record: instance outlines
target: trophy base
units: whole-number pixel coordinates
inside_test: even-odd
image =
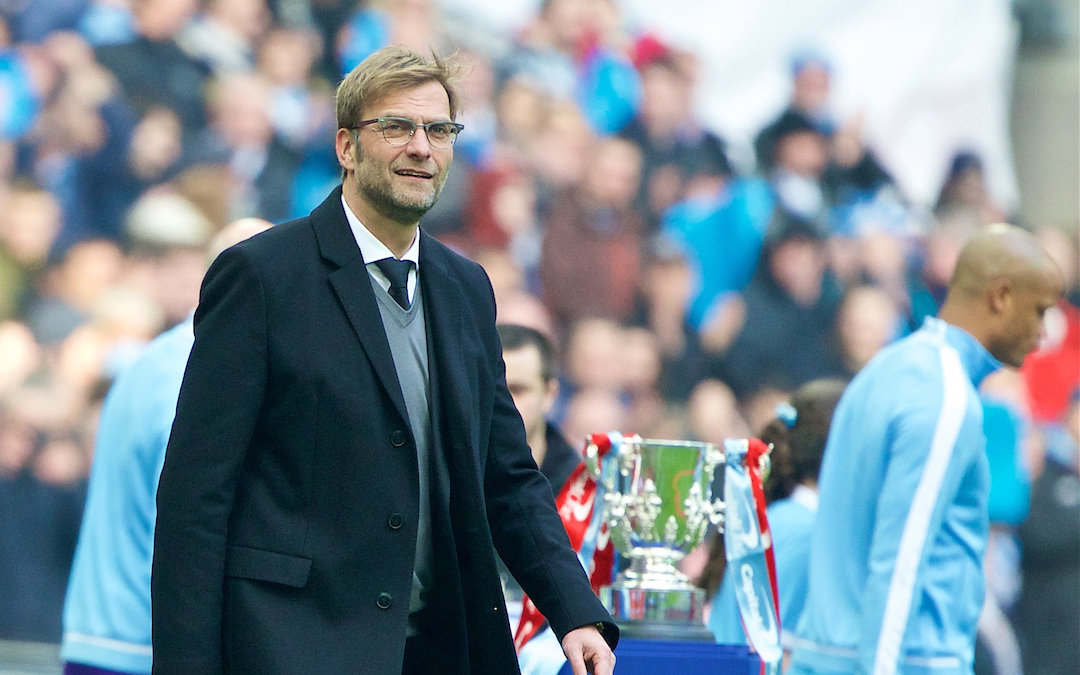
[[[619,626],[623,636],[642,639],[693,641],[714,641],[714,637],[703,624],[703,614],[706,598],[704,590],[691,587],[670,589],[643,588],[618,582],[600,589],[600,598]]]
[[[652,621],[617,621],[621,638],[666,641],[715,643],[715,637],[704,624],[680,622],[676,623]]]

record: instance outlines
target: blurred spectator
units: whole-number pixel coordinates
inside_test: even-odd
[[[6,356],[0,362],[0,400],[4,400],[6,396],[42,366],[44,361],[44,352],[27,326],[21,322],[9,319],[0,321],[0,353]]]
[[[308,31],[276,29],[269,32],[259,45],[258,56],[258,68],[271,84],[270,118],[276,134],[292,148],[305,149],[313,145],[325,144],[325,133],[334,122],[332,94],[325,82],[314,80],[312,70],[319,54],[319,46],[314,35]]]
[[[516,168],[494,169],[474,174],[465,213],[464,232],[450,235],[465,237],[464,248],[489,247],[506,249],[524,274],[526,287],[532,292],[539,293],[541,289],[539,271],[543,234],[538,212],[536,188],[531,176]]]
[[[53,31],[68,30],[74,28],[88,5],[87,0],[49,0],[44,2],[21,2],[5,3],[0,9],[0,16],[8,20],[13,37],[16,41],[34,43],[46,39]]]
[[[618,139],[603,139],[590,159],[583,186],[567,189],[559,200],[551,205],[544,218],[546,224],[541,267],[543,298],[559,323],[567,325],[581,318],[596,316],[625,320],[631,316],[639,286],[642,260],[641,239],[642,219],[632,206],[640,174],[640,152],[631,142]]]
[[[757,390],[740,400],[742,413],[745,419],[749,429],[763,429],[775,416],[777,407],[791,398],[793,391],[766,386]]]
[[[132,245],[128,266],[128,278],[154,301],[161,315],[162,327],[171,327],[186,319],[198,303],[200,285],[205,271],[205,248],[213,233],[213,228],[207,217],[189,201],[178,194],[162,190],[146,194],[128,211],[127,228]]]
[[[924,250],[915,270],[911,293],[912,305],[910,330],[917,330],[926,316],[936,316],[939,307],[944,300],[950,278],[956,265],[960,250],[967,239],[978,230],[968,224],[948,222],[932,230],[926,237]]]
[[[879,351],[901,335],[901,317],[896,305],[887,293],[872,284],[848,288],[838,308],[836,329],[844,375],[851,377],[856,373]]]
[[[508,67],[513,75],[526,75],[537,83],[541,83],[547,93],[554,98],[575,100],[595,132],[604,135],[619,131],[634,115],[640,103],[641,93],[640,78],[628,56],[629,41],[622,31],[617,4],[612,0],[543,0],[537,19],[522,32],[517,51]]]
[[[536,176],[541,204],[545,208],[561,200],[565,191],[581,185],[586,177],[586,170],[596,146],[596,140],[580,110],[570,101],[557,99],[547,103],[535,126],[523,131],[526,139],[528,164]],[[519,116],[508,120],[512,125],[531,123],[535,114],[513,108],[512,113]],[[522,106],[534,100],[526,95],[519,101],[513,100],[523,93],[518,89],[509,102]]]
[[[826,197],[831,208],[832,231],[853,234],[880,232],[904,234],[916,227],[904,200],[890,176],[880,164],[873,153],[865,144],[863,137],[863,116],[857,114],[853,119],[834,131],[830,139],[830,160],[823,175]]]
[[[61,251],[74,243],[87,238],[101,237],[124,242],[123,224],[125,212],[143,190],[167,178],[180,156],[181,130],[175,114],[165,107],[149,107],[140,119],[128,104],[112,76],[94,61],[92,49],[74,33],[53,34],[48,45],[65,76],[56,98],[44,111],[43,119],[49,126],[42,129],[42,150],[35,164],[36,171],[60,200],[64,213],[64,226],[55,247]]]
[[[259,45],[258,68],[272,86],[269,108],[270,119],[276,134],[285,144],[302,155],[301,163],[293,180],[292,217],[299,217],[310,212],[340,180],[340,171],[330,138],[336,125],[333,102],[333,93],[329,83],[315,72],[322,47],[317,34],[309,29],[274,29],[269,32]]]
[[[942,224],[956,224],[970,228],[1005,221],[1007,217],[1003,210],[994,203],[988,189],[982,160],[976,153],[964,150],[956,153],[952,159],[946,176],[934,208],[934,214]]]
[[[0,40],[0,140],[17,139],[30,131],[37,119],[43,101],[52,85],[52,64],[45,60],[42,50],[33,48],[11,49]]]
[[[525,292],[523,273],[506,250],[495,248],[486,248],[477,252],[473,257],[474,261],[481,265],[487,274],[491,283],[497,306],[510,301],[515,296]]]
[[[601,318],[593,318],[579,321],[571,327],[566,345],[564,362],[566,366],[565,374],[566,386],[562,387],[564,394],[579,390],[600,390],[616,394],[620,391],[622,380],[621,364],[618,351],[621,345],[622,329],[616,322]]]
[[[638,63],[643,85],[642,104],[638,114],[619,134],[641,147],[643,159],[640,201],[648,214],[647,225],[651,231],[657,227],[664,211],[684,197],[690,180],[699,175],[714,177],[709,192],[716,193],[733,172],[726,155],[724,142],[714,134],[706,130],[694,115],[693,96],[695,63],[692,56],[661,47],[659,53]]]
[[[830,217],[832,230],[855,236],[867,230],[903,231],[912,227],[906,205],[890,177],[867,146],[863,137],[863,114],[857,114],[843,124],[838,124],[830,109],[832,67],[821,54],[808,51],[796,55],[792,62],[792,98],[787,108],[770,124],[761,131],[754,142],[759,171],[772,180],[780,200],[788,210],[807,218]]]
[[[1023,586],[1015,611],[1015,624],[1022,650],[1024,672],[1028,675],[1065,675],[1073,672],[1080,661],[1080,641],[1075,639],[1080,632],[1080,450],[1080,396],[1074,394],[1061,420],[1062,427],[1048,433],[1045,461],[1033,485],[1028,517],[1019,529]]]
[[[273,2],[271,6],[282,25],[289,28],[312,27],[318,32],[321,44],[321,57],[316,67],[319,76],[329,82],[336,82],[342,75],[336,49],[338,32],[358,6],[354,0],[320,0],[316,2],[289,3]]]
[[[177,37],[193,16],[197,8],[197,0],[132,0],[132,9],[137,36],[131,42],[104,45],[96,49],[97,60],[115,75],[131,103],[141,112],[156,106],[166,106],[178,116],[186,133],[197,131],[205,125],[204,86],[209,75],[209,68],[183,51],[177,42]]]
[[[216,77],[250,71],[254,67],[255,55],[255,45],[269,25],[269,14],[265,0],[206,0],[203,10],[190,21],[176,37],[177,44],[189,55],[206,64]]]
[[[518,293],[513,295],[506,301],[499,303],[497,310],[497,321],[501,323],[512,323],[532,328],[546,335],[554,335],[554,325],[543,303],[528,293]]]
[[[541,127],[549,123],[552,101],[530,77],[526,76],[510,77],[498,87],[494,94],[494,102],[497,126],[496,160],[512,164],[527,162],[532,147],[541,131]],[[589,129],[582,118],[581,126],[586,133]],[[574,111],[580,118],[580,113],[575,106]],[[553,134],[553,139],[559,138],[560,134]]]
[[[722,366],[726,381],[740,398],[766,386],[790,391],[814,379],[839,373],[839,359],[832,341],[839,296],[827,271],[823,234],[814,223],[795,216],[778,212],[768,235],[761,266],[744,294],[745,321],[731,345],[723,355]]]
[[[195,164],[215,163],[228,165],[231,178],[230,218],[259,217],[275,223],[289,218],[292,212],[292,184],[299,160],[297,153],[282,142],[275,134],[270,115],[272,90],[268,81],[259,74],[243,74],[215,80],[208,98],[212,117],[211,125],[195,139],[189,152],[189,162]]]
[[[1044,247],[1054,259],[1062,273],[1065,284],[1064,300],[1068,301],[1073,307],[1080,307],[1080,250],[1080,244],[1077,232],[1070,232],[1063,228],[1046,226],[1036,229],[1035,233]]]
[[[677,245],[663,234],[653,239],[652,253],[647,261],[642,280],[642,304],[635,318],[635,324],[647,328],[654,336],[661,361],[661,369],[658,386],[661,395],[667,402],[684,402],[704,373],[705,357],[697,334],[688,319],[687,310],[693,289],[693,274],[687,261]]]
[[[617,431],[627,434],[637,433],[638,429],[627,427],[628,421],[626,408],[618,394],[600,389],[588,389],[573,394],[569,401],[562,426],[565,436],[571,444],[581,444],[590,434]]]
[[[874,285],[886,293],[898,310],[903,313],[906,322],[910,327],[912,319],[912,295],[914,279],[908,265],[913,240],[888,231],[878,230],[865,231],[856,239],[857,253],[860,263],[860,280]]]
[[[11,318],[22,313],[33,303],[40,289],[49,251],[61,228],[61,213],[59,204],[52,194],[30,181],[18,180],[12,184],[5,201],[5,206],[0,212],[0,318]]]
[[[774,160],[772,167],[767,175],[777,196],[778,201],[785,210],[807,220],[822,220],[826,217],[828,204],[823,180],[828,163],[828,137],[819,128],[802,116],[795,115],[784,119],[775,129]]]
[[[0,527],[0,639],[56,643],[59,639],[62,592],[74,549],[85,490],[84,477],[86,457],[82,439],[61,428],[46,430],[42,427],[41,408],[51,406],[51,397],[42,389],[22,387],[6,396],[0,411],[0,513],[4,514]]]
[[[499,131],[499,124],[495,104],[496,76],[494,66],[484,54],[476,51],[470,51],[461,55],[469,69],[462,83],[463,110],[458,119],[469,129],[468,134],[463,135],[455,145],[455,161],[467,163],[475,167],[489,167],[495,160],[496,142]]]
[[[152,185],[169,176],[170,170],[174,168],[181,155],[182,149],[182,131],[179,119],[169,108],[157,107],[149,109],[140,120],[132,133],[128,155],[129,171],[142,187]]]
[[[721,445],[725,438],[746,438],[750,432],[747,422],[743,417],[734,394],[729,387],[719,380],[705,379],[694,388],[687,403],[689,439]]]
[[[346,74],[373,52],[387,45],[402,44],[421,52],[433,50],[437,53],[444,53],[446,45],[441,33],[441,23],[437,20],[434,0],[371,0],[361,4],[337,33],[336,46],[340,74]]]
[[[721,351],[727,340],[723,335],[725,318],[723,312],[732,292],[740,292],[746,287],[758,266],[763,237],[776,202],[765,183],[755,178],[739,178],[729,182],[725,178],[719,177],[714,191],[695,194],[673,206],[664,216],[663,233],[683,247],[692,271],[694,294],[688,307],[688,321],[716,351]]]
[[[622,331],[619,350],[622,378],[621,388],[626,398],[627,424],[645,437],[668,438],[673,430],[670,422],[665,419],[667,411],[658,387],[661,370],[661,359],[656,336],[649,330],[642,328],[627,328]]]
[[[74,33],[56,33],[39,47],[41,56],[48,60],[54,79],[33,130],[20,140],[17,163],[18,171],[33,178],[56,196],[63,212],[63,226],[54,247],[61,250],[80,239],[96,236],[116,237],[118,215],[113,207],[123,207],[109,202],[117,195],[116,183],[123,183],[122,171],[131,130],[136,122],[111,76],[93,60],[93,53],[83,40]],[[113,183],[103,190],[103,174],[108,174]]]
[[[176,193],[188,200],[204,215],[209,219],[215,232],[221,230],[230,222],[229,217],[232,208],[235,179],[228,164],[208,163],[186,167],[169,182]]]
[[[779,116],[759,133],[755,141],[755,152],[759,169],[764,174],[770,174],[778,163],[780,139],[794,128],[815,130],[824,136],[831,135],[835,127],[828,106],[832,75],[831,66],[822,55],[811,52],[805,52],[794,57],[791,64],[792,82],[792,96],[789,104]]]
[[[120,279],[124,260],[121,250],[115,243],[105,240],[89,240],[76,244],[68,249],[61,263],[48,271],[39,297],[28,306],[26,314],[28,324],[38,341],[47,346],[59,344],[78,327],[90,319],[94,305],[103,293]]]

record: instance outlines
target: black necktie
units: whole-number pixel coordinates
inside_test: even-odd
[[[412,261],[389,258],[376,261],[375,263],[390,282],[389,294],[403,309],[408,310],[411,304],[409,300],[407,286],[409,272],[413,265]]]

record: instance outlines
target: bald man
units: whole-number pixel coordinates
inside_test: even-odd
[[[791,674],[830,673],[969,675],[973,670],[976,629],[984,594],[983,558],[988,536],[989,469],[982,426],[982,407],[976,390],[984,377],[1003,365],[1018,367],[1039,340],[1044,312],[1056,303],[1064,286],[1057,268],[1033,236],[1014,226],[994,225],[972,238],[961,251],[939,318],[928,318],[919,331],[879,352],[851,381],[835,412],[820,474],[820,503],[812,537],[807,606],[797,627]]]
[[[158,336],[129,368],[120,373],[105,399],[99,423],[85,509],[64,606],[61,657],[66,661],[64,675],[97,675],[150,674],[152,661],[150,584],[154,529],[156,515],[155,496],[184,370],[194,340],[193,325],[191,318]],[[271,227],[267,221],[247,217],[226,226],[207,244],[207,265],[225,249]]]

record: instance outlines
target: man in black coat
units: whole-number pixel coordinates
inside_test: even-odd
[[[284,224],[222,253],[206,277],[195,321],[195,337],[160,482],[152,589],[154,674],[465,673],[492,675],[518,672],[494,556],[497,552],[551,623],[576,673],[612,674],[618,630],[589,587],[552,503],[551,491],[531,457],[520,417],[506,388],[491,287],[482,269],[418,230],[419,218],[435,203],[452,161],[458,99],[451,67],[397,46],[378,51],[347,76],[338,89],[337,153],[344,184],[308,217]]]

